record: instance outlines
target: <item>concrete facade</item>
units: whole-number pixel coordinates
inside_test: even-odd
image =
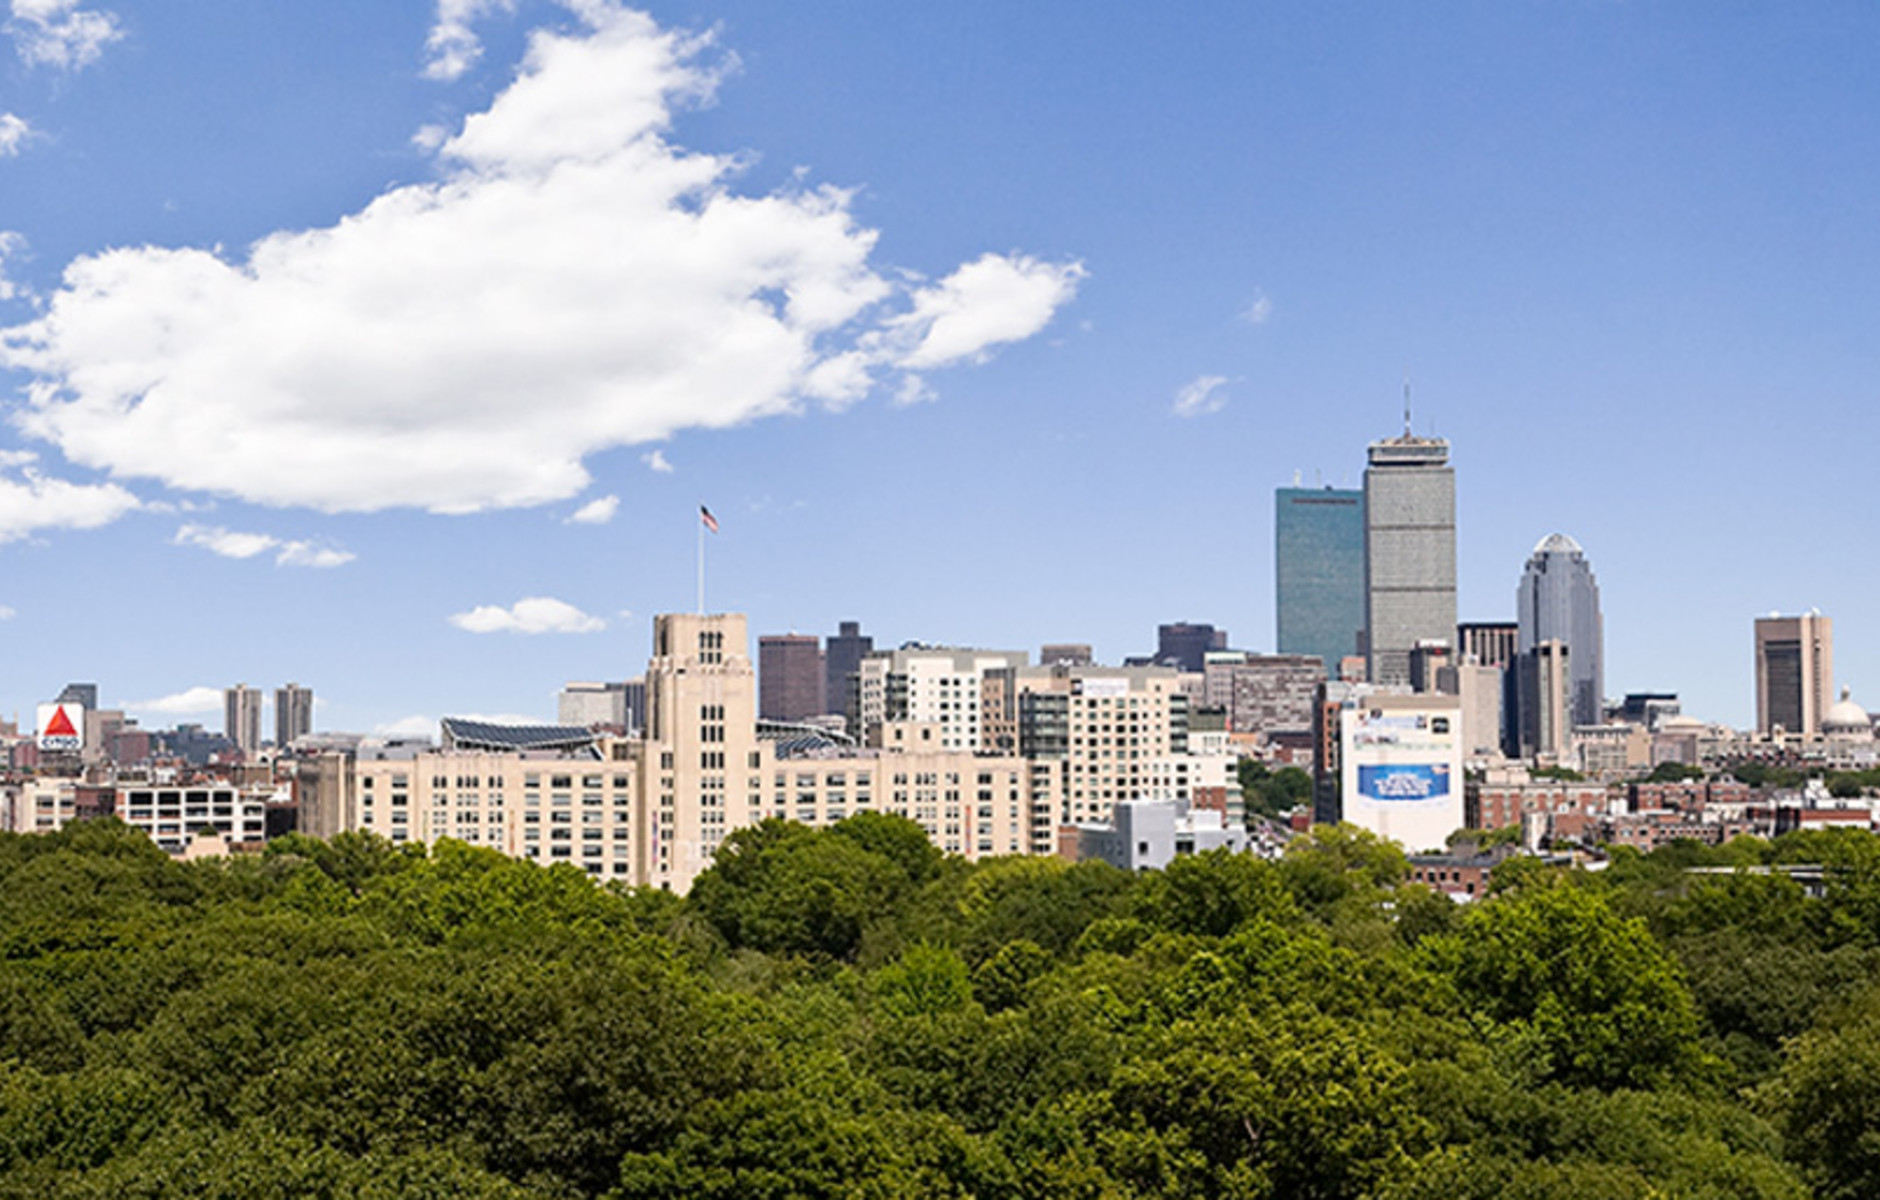
[[[1406,430],[1403,436],[1371,443],[1364,483],[1366,631],[1369,681],[1376,686],[1407,686],[1410,681],[1410,654],[1420,641],[1450,641],[1456,630],[1456,541],[1454,469],[1448,466],[1449,443],[1441,439],[1415,437]]]

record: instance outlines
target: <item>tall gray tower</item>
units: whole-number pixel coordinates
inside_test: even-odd
[[[1529,559],[1517,591],[1518,651],[1524,654],[1549,641],[1561,641],[1568,649],[1567,695],[1572,725],[1593,725],[1601,722],[1604,691],[1603,662],[1603,627],[1597,583],[1580,545],[1567,535],[1554,533],[1539,543]]]
[[[1420,642],[1439,641],[1452,645],[1456,635],[1456,576],[1455,475],[1447,464],[1449,445],[1445,439],[1412,436],[1407,421],[1403,436],[1370,443],[1364,482],[1364,558],[1366,649],[1370,681],[1379,684],[1406,686],[1411,682],[1410,655]]]

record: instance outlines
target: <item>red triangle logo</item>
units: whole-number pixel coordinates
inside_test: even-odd
[[[55,709],[55,713],[44,732],[44,736],[65,736],[70,737],[77,736],[77,732],[68,716],[64,706],[60,706]]]

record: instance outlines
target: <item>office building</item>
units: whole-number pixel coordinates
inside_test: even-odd
[[[1276,646],[1279,653],[1318,656],[1327,675],[1337,675],[1343,658],[1361,653],[1365,619],[1365,528],[1362,490],[1280,488],[1275,497]]]
[[[874,650],[873,636],[862,634],[859,621],[840,621],[837,633],[825,639],[824,650],[825,679],[824,706],[826,712],[845,716],[849,733],[859,732],[856,709],[856,674],[863,659]]]
[[[1520,757],[1560,760],[1571,750],[1570,736],[1573,726],[1570,693],[1571,649],[1560,639],[1549,639],[1522,653],[1517,660],[1517,725]]]
[[[243,756],[251,756],[257,752],[261,744],[261,720],[263,696],[260,690],[240,684],[224,690],[225,721],[225,736]]]
[[[624,733],[637,727],[644,704],[644,683],[639,681],[597,682],[577,682],[568,682],[557,695],[556,720],[559,725],[588,729],[602,728]],[[633,694],[636,689],[640,698],[639,703],[634,703]]]
[[[1159,625],[1155,665],[1173,666],[1183,671],[1194,673],[1202,672],[1208,651],[1227,649],[1227,630],[1218,630],[1210,624],[1180,623]]]
[[[290,682],[275,690],[275,742],[277,747],[284,750],[298,738],[312,732],[314,699],[311,689]]]
[[[1549,640],[1561,641],[1567,648],[1570,673],[1567,683],[1572,725],[1598,725],[1603,717],[1603,627],[1597,583],[1580,545],[1567,535],[1556,533],[1539,542],[1527,563],[1517,591],[1518,652],[1524,653]]]
[[[1407,420],[1403,436],[1370,443],[1364,485],[1365,555],[1365,618],[1369,680],[1373,685],[1406,686],[1410,683],[1410,654],[1420,641],[1452,639],[1456,629],[1456,564],[1455,475],[1448,463],[1449,444],[1445,440],[1412,436]]]
[[[918,646],[907,646],[896,650],[875,652],[863,660],[857,672],[858,684],[857,731],[863,740],[875,742],[882,726],[891,722],[911,722],[934,725],[939,731],[942,749],[969,752],[997,749],[981,739],[984,676],[991,670],[1029,665],[1026,652]]]
[[[1775,614],[1754,621],[1757,731],[1768,737],[1778,728],[1791,735],[1813,738],[1819,735],[1821,720],[1829,708],[1833,680],[1832,619],[1814,612],[1790,618]]]
[[[1269,735],[1281,732],[1302,733],[1311,730],[1314,698],[1319,682],[1326,678],[1320,657],[1308,654],[1264,655],[1238,651],[1215,651],[1205,657],[1201,703],[1226,713],[1228,728],[1235,732]]]
[[[1519,625],[1512,622],[1472,622],[1458,624],[1456,650],[1459,661],[1473,661],[1481,665],[1506,668],[1512,665],[1518,653],[1519,639]]]
[[[1410,686],[1415,693],[1439,692],[1438,673],[1455,660],[1447,640],[1427,639],[1421,641],[1412,649],[1410,657]]]
[[[98,687],[96,683],[80,682],[66,684],[54,702],[60,704],[78,704],[88,711],[98,709]]]
[[[799,722],[825,713],[825,664],[820,639],[813,635],[786,634],[760,636],[758,662],[759,716],[767,720]]]

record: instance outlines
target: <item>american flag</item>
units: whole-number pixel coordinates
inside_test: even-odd
[[[719,523],[706,506],[700,505],[700,515],[702,524],[713,533],[719,532]]]

